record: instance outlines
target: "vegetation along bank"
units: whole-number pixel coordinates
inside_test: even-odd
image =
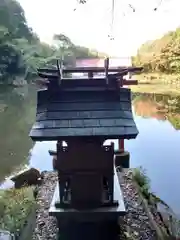
[[[138,50],[136,56],[132,58],[133,65],[140,65],[144,67],[144,72],[137,77],[140,85],[136,87],[132,87],[133,92],[134,91],[144,92],[163,93],[179,95],[180,93],[180,33],[180,28],[178,28],[174,31],[170,31],[160,38],[152,41],[148,41],[141,46]]]

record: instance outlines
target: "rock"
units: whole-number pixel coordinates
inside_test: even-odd
[[[39,224],[40,227],[42,227],[46,224],[45,223],[44,221],[40,221]]]
[[[15,183],[15,188],[20,188],[25,185],[29,186],[31,185],[35,185],[39,184],[41,180],[41,176],[40,172],[36,169],[35,168],[31,168],[27,170],[26,170],[23,172],[21,172],[15,176],[10,179]]]

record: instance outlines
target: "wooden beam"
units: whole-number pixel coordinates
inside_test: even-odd
[[[61,84],[61,81],[63,77],[62,74],[62,62],[60,65],[58,60],[57,59],[57,71],[58,75],[59,85]]]
[[[104,67],[77,67],[73,68],[67,68],[63,69],[63,72],[66,73],[86,73],[90,72],[99,73],[104,72]],[[127,70],[129,72],[139,72],[143,70],[143,68],[141,67],[110,67],[108,70],[108,72],[113,72],[115,73],[120,72],[124,70]],[[39,68],[38,71],[40,73],[49,73],[53,74],[57,73],[57,69],[51,69],[43,68]]]
[[[109,64],[109,58],[106,58],[104,61],[105,75],[106,79],[106,83],[108,86],[109,80],[108,76]]]
[[[40,77],[48,79],[49,80],[43,81],[38,80],[38,82],[40,82],[44,85],[48,84],[51,80],[56,79],[58,79],[58,75],[47,74],[39,73],[39,75]],[[123,77],[119,77],[114,80],[117,81],[115,80],[119,81],[120,88],[121,87],[125,85],[138,85],[138,81],[136,80],[126,80],[121,78]],[[93,80],[102,81],[102,80],[106,81],[106,78],[104,77],[102,78],[93,78]],[[62,78],[61,81],[67,80],[71,81],[74,79],[72,78]],[[86,80],[89,78],[82,78],[80,80]]]
[[[138,85],[138,81],[136,80],[127,80],[123,79],[123,85]]]
[[[59,73],[58,72],[54,73],[44,72],[38,72],[38,75],[43,78],[45,78],[52,79],[57,78],[59,77]],[[112,78],[117,79],[120,77],[125,76],[128,72],[127,68],[126,70],[122,70],[117,73],[113,74],[110,74],[106,76],[110,79],[114,79]],[[93,79],[105,79],[105,77],[100,78],[98,77]],[[92,74],[94,72],[88,72]],[[72,77],[71,79],[73,79]],[[87,79],[86,77],[85,79]]]

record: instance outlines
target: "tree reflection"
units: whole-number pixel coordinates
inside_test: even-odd
[[[0,136],[1,134],[0,143],[1,154],[0,157],[0,181],[2,181],[5,176],[9,174],[24,161],[26,163],[29,150],[32,145],[32,140],[28,137],[29,131],[33,123],[35,117],[36,95],[36,91],[32,87],[26,86],[26,89],[21,89],[21,91],[9,88],[1,88],[0,93],[0,101],[7,107],[2,111],[0,113]]]
[[[180,97],[173,97],[168,95],[154,94],[149,94],[145,93],[145,94],[140,93],[136,93],[132,95],[132,100],[135,114],[142,117],[147,118],[155,118],[163,121],[168,120],[176,130],[180,130]]]

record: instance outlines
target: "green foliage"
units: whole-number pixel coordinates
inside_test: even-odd
[[[168,121],[172,124],[175,129],[178,130],[180,129],[180,120],[179,116],[174,115],[172,114],[168,114],[167,117]]]
[[[33,188],[30,187],[26,188],[28,187],[17,190],[18,189],[11,189],[3,191],[0,192],[0,228],[3,229],[7,230],[13,233],[15,233],[22,229],[26,221],[28,216],[32,210],[32,209],[35,205],[36,204],[33,196]]]
[[[139,49],[135,58],[134,56],[132,59],[134,65],[139,65],[143,66],[145,71],[154,72],[175,73],[179,73],[180,71],[180,28],[178,28],[173,32],[169,32],[166,34],[161,38],[153,41],[149,41],[143,44]]]
[[[137,168],[135,168],[133,172],[133,178],[135,181],[139,186],[143,194],[148,198],[149,198],[150,182],[149,178],[148,178],[145,170],[141,167]]]
[[[66,36],[62,34],[57,34],[53,37],[56,44],[56,48],[47,44],[41,42],[36,35],[28,25],[25,16],[24,11],[20,5],[16,0],[1,0],[0,3],[0,82],[6,83],[9,82],[9,79],[13,80],[17,75],[21,75],[27,79],[33,77],[31,76],[36,76],[36,72],[37,68],[46,65],[52,65],[56,63],[56,59],[64,58],[64,65],[75,65],[75,58],[82,58],[97,57],[98,53],[90,52],[88,48],[77,46],[71,42],[71,40]]]
[[[136,167],[133,171],[133,180],[137,183],[140,188],[140,190],[143,195],[148,201],[148,203],[153,204],[153,205],[159,203],[160,203],[166,207],[166,208],[170,209],[170,208],[167,203],[166,203],[161,199],[149,190],[151,190],[150,184],[150,180],[148,176],[147,175],[146,170],[141,167],[137,168]]]
[[[1,0],[0,3],[0,25],[8,29],[10,39],[11,38],[19,38],[24,37],[28,39],[30,41],[34,40],[34,36],[32,31],[33,30],[29,28],[26,21],[24,11],[20,4],[17,1],[13,0]]]

